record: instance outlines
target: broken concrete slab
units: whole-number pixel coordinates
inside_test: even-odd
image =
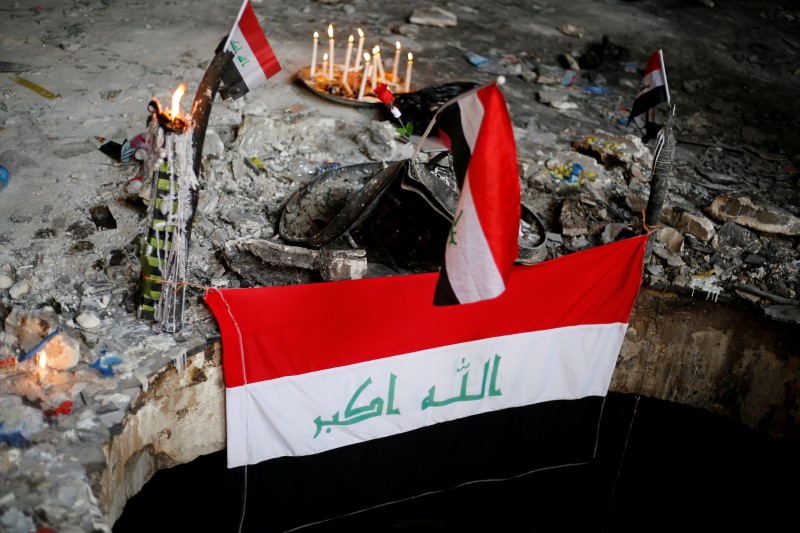
[[[800,219],[774,203],[756,198],[750,195],[742,194],[723,194],[716,197],[708,209],[711,216],[724,222],[734,222],[738,224],[760,232],[774,234],[790,236],[800,236]]]

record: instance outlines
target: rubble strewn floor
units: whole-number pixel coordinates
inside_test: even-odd
[[[431,5],[417,0],[377,6],[363,1],[252,1],[283,70],[241,100],[217,100],[212,110],[200,178],[202,189],[190,247],[187,326],[174,335],[135,317],[140,274],[136,237],[144,232],[147,197],[138,164],[120,164],[97,149],[90,138],[129,139],[146,130],[147,104],[154,96],[165,103],[179,82],[187,83],[186,109],[220,40],[229,32],[240,2],[63,1],[12,2],[0,10],[0,163],[12,169],[8,185],[0,190],[0,520],[2,531],[27,532],[31,525],[52,527],[61,532],[111,530],[91,490],[89,475],[104,464],[102,446],[119,428],[129,406],[154,374],[217,337],[216,323],[201,299],[202,287],[241,287],[322,281],[342,272],[326,270],[335,254],[309,257],[303,266],[264,261],[253,252],[254,246],[294,246],[280,238],[278,227],[283,206],[321,171],[342,166],[409,158],[414,147],[395,134],[393,118],[382,108],[342,105],[316,96],[293,78],[310,60],[312,33],[333,24],[344,33],[361,27],[376,44],[391,48],[399,38],[414,54],[414,86],[419,87],[459,81],[485,83],[500,75],[515,128],[524,204],[542,220],[547,230],[547,259],[641,232],[649,185],[652,143],[644,144],[626,119],[646,61],[651,52],[663,48],[672,98],[676,102],[674,167],[662,220],[644,276],[644,284],[755,308],[777,322],[800,323],[800,172],[800,122],[797,99],[800,9],[791,2],[621,0],[460,2],[441,6],[456,18],[410,23],[412,11]],[[355,271],[371,276],[430,271],[437,265],[439,238],[448,225],[416,198],[387,198],[368,221],[323,249],[346,251]],[[47,369],[40,372],[34,358],[13,364],[56,328]],[[571,77],[567,55],[583,66]]]

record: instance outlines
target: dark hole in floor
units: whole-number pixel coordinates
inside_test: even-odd
[[[592,464],[541,471],[514,480],[480,483],[395,504],[300,530],[309,532],[458,531],[593,532],[716,531],[775,531],[794,521],[800,489],[797,480],[800,473],[800,449],[796,444],[770,437],[721,416],[667,401],[630,395],[609,392],[601,425],[597,459]],[[191,463],[159,471],[127,504],[112,533],[194,531],[237,532],[239,509],[227,503],[225,450],[201,457]]]

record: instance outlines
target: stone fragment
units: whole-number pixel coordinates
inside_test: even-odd
[[[759,252],[762,246],[757,235],[751,231],[733,222],[726,222],[717,233],[717,239],[715,248],[723,255],[729,257],[739,257],[746,253],[754,254]]]
[[[420,25],[438,27],[442,28],[449,27],[453,27],[457,25],[457,18],[455,14],[438,7],[425,8],[415,9],[409,18],[409,22]]]
[[[75,320],[77,324],[86,329],[91,329],[96,327],[100,325],[100,319],[94,313],[90,312],[83,312],[77,316]]]
[[[314,250],[306,248],[284,245],[266,240],[243,240],[226,243],[226,247],[232,246],[251,252],[262,260],[275,265],[296,267],[314,270],[318,270],[325,281],[352,279],[361,279],[366,273],[367,269],[366,250]]]
[[[11,298],[17,300],[21,298],[26,294],[29,293],[32,287],[30,281],[26,280],[20,280],[13,284],[9,289],[9,294]]]
[[[13,285],[14,283],[13,278],[5,274],[0,274],[0,290],[7,289]]]
[[[716,232],[713,222],[701,213],[689,211],[680,207],[675,207],[665,206],[664,211],[664,220],[671,226],[680,231],[691,235],[703,242],[707,242],[713,238]]]
[[[734,222],[740,225],[760,232],[790,236],[800,236],[800,219],[782,208],[768,201],[755,198],[742,194],[722,194],[714,199],[709,208],[710,215],[717,219],[726,222]]]
[[[663,227],[656,231],[656,241],[664,245],[666,249],[673,253],[679,252],[683,250],[684,240],[683,236],[680,231],[670,227]]]
[[[558,108],[558,106],[567,103],[569,98],[569,92],[567,89],[560,87],[546,87],[537,92],[538,101],[543,104]]]
[[[640,138],[631,134],[623,135],[616,135],[597,129],[590,134],[582,136],[571,142],[573,148],[582,153],[596,156],[605,167],[620,166],[629,167],[633,165],[638,165],[650,169],[652,162],[652,155],[648,147],[644,145]]]
[[[562,235],[569,237],[574,237],[588,234],[589,228],[589,216],[585,207],[579,199],[575,198],[569,198],[564,200],[561,210],[560,221],[562,228]]]

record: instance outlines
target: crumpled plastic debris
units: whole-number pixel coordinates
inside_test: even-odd
[[[595,173],[584,169],[582,165],[578,163],[572,163],[571,165],[559,164],[548,173],[555,181],[565,181],[571,185],[581,185],[587,180],[591,180],[597,177]]]
[[[115,374],[112,367],[121,364],[122,360],[119,356],[107,352],[105,349],[101,351],[101,356],[93,363],[89,365],[89,367],[97,370],[105,377],[111,377]]]
[[[100,151],[123,164],[129,164],[143,161],[146,157],[148,148],[147,132],[136,135],[131,139],[124,139],[121,143],[103,137],[97,136],[90,138],[90,141],[97,146]]]
[[[49,409],[44,411],[44,415],[50,418],[53,418],[59,415],[65,416],[70,414],[73,406],[73,402],[69,400],[64,400],[66,401],[61,402],[58,406],[53,409]]]

